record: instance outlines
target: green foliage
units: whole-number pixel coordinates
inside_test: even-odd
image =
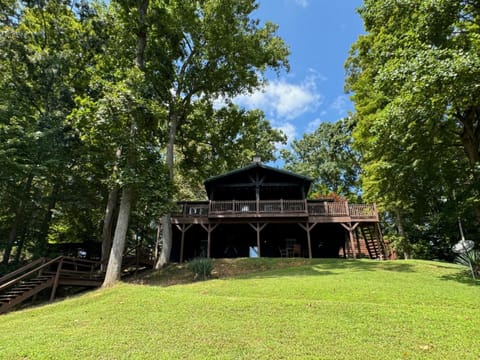
[[[205,280],[209,278],[210,277],[213,270],[213,263],[212,259],[203,257],[199,258],[196,258],[192,260],[188,263],[188,268],[193,272],[195,280],[196,279]]]
[[[265,118],[263,112],[257,110],[247,111],[231,104],[216,110],[212,104],[206,101],[198,101],[182,128],[177,144],[179,153],[177,157],[179,172],[184,181],[178,182],[182,196],[188,196],[188,189],[200,189],[204,192],[203,183],[205,179],[249,164],[254,155],[259,155],[265,161],[274,160],[274,154],[277,143],[285,143],[286,137],[279,131],[272,128],[270,124]],[[202,194],[199,198],[197,190],[192,200],[198,200],[206,195]]]
[[[455,259],[455,262],[470,268],[470,270],[472,273],[472,277],[476,278],[480,278],[480,251],[476,249],[473,249],[473,250],[457,255]]]
[[[126,186],[133,191],[136,204],[133,212],[136,229],[146,229],[171,207],[177,188],[193,193],[204,178],[222,169],[230,169],[250,161],[257,144],[265,160],[273,159],[275,143],[285,141],[284,136],[272,128],[261,112],[241,110],[230,104],[232,97],[255,89],[262,84],[266,69],[279,70],[287,66],[288,48],[276,34],[277,27],[270,23],[262,24],[251,17],[258,5],[252,0],[225,2],[213,0],[199,2],[195,0],[93,3],[72,1],[14,2],[5,0],[0,3],[0,165],[0,177],[0,250],[4,255],[3,262],[18,261],[27,254],[44,252],[48,243],[99,238],[108,195],[111,191]],[[179,144],[177,163],[186,181],[174,188],[168,143]],[[222,97],[226,104],[219,108],[212,105]]]
[[[360,158],[359,153],[352,148],[352,130],[355,124],[353,118],[347,118],[334,122],[323,122],[312,134],[304,134],[300,140],[293,140],[291,150],[282,150],[282,156],[285,161],[285,168],[314,179],[313,190],[313,195],[327,195],[334,193],[350,199],[354,201],[358,199],[361,193],[359,181],[360,168],[359,164]]]
[[[364,21],[366,32],[353,45],[346,64],[347,72],[346,89],[351,91],[355,107],[356,128],[353,133],[355,146],[362,154],[362,183],[365,199],[375,202],[398,223],[402,220],[406,239],[412,244],[423,242],[422,248],[429,244],[433,253],[439,245],[447,257],[451,257],[448,250],[456,238],[454,220],[459,215],[470,223],[469,230],[475,238],[479,238],[480,209],[478,201],[480,186],[479,166],[480,160],[480,106],[477,79],[480,74],[478,49],[480,29],[478,23],[479,9],[468,1],[446,0],[407,1],[366,0],[359,11]],[[422,235],[418,234],[422,229],[427,231]]]
[[[2,94],[0,101],[0,164],[2,171],[0,178],[0,197],[4,205],[0,211],[0,219],[6,219],[0,225],[0,246],[4,252],[3,262],[8,262],[12,247],[16,247],[15,263],[19,261],[25,249],[40,253],[45,248],[51,223],[69,211],[71,204],[76,202],[77,208],[90,208],[98,206],[98,193],[102,191],[101,184],[95,183],[86,194],[82,192],[86,183],[92,183],[91,179],[84,178],[81,169],[82,144],[75,129],[67,118],[75,108],[74,98],[87,92],[95,55],[101,55],[104,34],[101,20],[94,5],[63,2],[53,0],[40,3],[12,3],[9,21],[2,22],[0,29],[0,90]],[[97,223],[87,229],[91,233],[95,232]],[[92,223],[86,222],[81,227],[87,227]],[[91,211],[92,218],[96,211]]]

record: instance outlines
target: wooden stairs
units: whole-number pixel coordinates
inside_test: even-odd
[[[54,300],[59,286],[63,285],[81,287],[100,287],[104,278],[104,273],[101,271],[100,262],[61,256],[48,261],[44,258],[41,258],[28,264],[21,268],[0,278],[0,315],[10,311],[27,300],[33,298],[45,289],[50,289],[50,301]]]
[[[378,223],[366,223],[359,226],[359,232],[364,241],[365,246],[369,255],[370,259],[378,259],[383,260],[388,258],[386,248],[382,236],[381,230]]]

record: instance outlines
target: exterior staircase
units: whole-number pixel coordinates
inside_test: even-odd
[[[385,246],[378,223],[366,223],[359,226],[359,230],[362,237],[365,243],[365,246],[371,259],[387,259],[387,255]]]
[[[100,262],[61,256],[48,261],[44,258],[38,259],[13,272],[6,275],[0,278],[0,314],[8,312],[46,289],[50,289],[50,302],[55,299],[58,286],[64,285],[82,287],[100,287],[104,278],[104,273],[100,271]]]

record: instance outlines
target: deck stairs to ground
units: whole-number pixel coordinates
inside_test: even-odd
[[[388,259],[385,246],[378,223],[366,223],[359,226],[359,231],[363,239],[370,258],[373,259]]]
[[[38,259],[26,265],[19,269],[0,278],[0,314],[7,313],[30,299],[35,298],[38,294],[46,289],[50,289],[50,302],[55,299],[57,290],[59,286],[70,286],[86,288],[101,286],[104,278],[104,274],[101,270],[100,262],[61,256],[51,260],[47,260],[44,258]]]

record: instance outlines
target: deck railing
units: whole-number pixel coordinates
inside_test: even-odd
[[[344,202],[313,202],[308,204],[308,211],[310,215],[317,216],[348,216],[348,208]]]
[[[376,217],[378,216],[376,208],[374,204],[349,204],[349,213],[352,218],[361,217],[359,218],[368,217]]]
[[[230,201],[190,202],[179,203],[177,208],[171,213],[175,217],[218,217],[227,216],[238,217],[261,216],[312,216],[364,218],[372,218],[379,219],[375,205],[369,204],[349,204],[346,202],[321,202],[313,200],[262,200],[258,201],[252,200],[232,200]]]

